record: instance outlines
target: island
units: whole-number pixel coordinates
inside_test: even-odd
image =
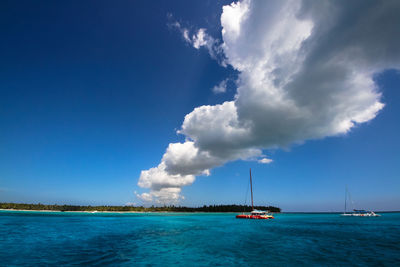
[[[7,210],[20,210],[53,211],[70,211],[93,212],[95,211],[100,212],[248,212],[252,211],[252,207],[247,205],[205,205],[201,207],[188,207],[171,205],[167,206],[152,206],[148,207],[140,206],[106,206],[108,205],[100,206],[89,206],[71,205],[50,205],[38,203],[38,204],[9,203],[0,203],[0,209]],[[272,212],[281,212],[280,208],[272,206],[254,206],[254,209],[260,210],[264,210]]]

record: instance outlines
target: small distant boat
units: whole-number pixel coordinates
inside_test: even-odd
[[[378,217],[382,215],[376,214],[376,213],[372,211],[362,210],[353,209],[353,212],[347,213],[347,199],[349,194],[346,186],[345,195],[345,202],[344,213],[340,215],[343,216],[348,216],[365,217]]]
[[[250,178],[251,196],[252,206],[252,210],[250,214],[245,214],[245,213],[237,215],[236,218],[243,219],[274,219],[273,215],[269,214],[269,211],[265,211],[257,210],[254,209],[253,200],[252,182],[251,169],[250,170]]]
[[[377,217],[382,216],[372,211],[360,210],[358,210],[354,209],[352,213],[344,213],[340,215],[343,216],[353,216],[370,217]]]

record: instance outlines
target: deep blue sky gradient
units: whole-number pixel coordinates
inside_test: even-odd
[[[200,105],[221,103],[234,97],[235,89],[230,85],[227,93],[215,95],[210,89],[222,80],[237,75],[232,69],[219,66],[204,49],[196,50],[185,43],[179,33],[168,26],[168,14],[189,28],[204,27],[214,37],[221,38],[219,19],[224,2],[204,1],[175,1],[171,2],[125,1],[110,2],[106,1],[65,2],[57,1],[1,1],[0,9],[0,201],[84,204],[99,204],[120,205],[129,202],[139,203],[132,191],[144,192],[136,185],[141,171],[157,165],[169,143],[184,140],[174,132],[180,127],[185,115]],[[358,209],[400,210],[400,151],[399,132],[400,74],[392,70],[379,74],[376,78],[386,106],[374,120],[358,126],[347,135],[311,141],[282,150],[264,152],[275,161],[268,165],[245,161],[234,162],[213,170],[209,177],[199,177],[193,185],[183,189],[184,200],[180,204],[194,206],[206,204],[244,203],[248,180],[248,169],[252,167],[254,175],[255,197],[257,204],[275,204],[287,211],[340,210],[343,205],[344,188],[347,183]]]

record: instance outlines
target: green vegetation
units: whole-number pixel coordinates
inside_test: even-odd
[[[251,212],[251,206],[239,205],[212,205],[200,207],[193,207],[169,206],[156,207],[154,206],[149,207],[137,206],[86,206],[64,205],[58,205],[32,204],[8,203],[0,203],[0,209],[30,210],[42,210],[65,211],[97,211],[132,212],[245,212]],[[271,206],[255,206],[254,209],[264,210],[268,210],[272,212],[281,212],[280,208]]]

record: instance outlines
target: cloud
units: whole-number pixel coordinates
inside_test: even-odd
[[[195,179],[194,175],[171,174],[166,171],[166,165],[163,160],[158,166],[141,172],[140,177],[138,184],[141,187],[150,189],[150,193],[146,193],[139,194],[135,192],[136,197],[143,201],[148,203],[153,202],[161,204],[174,203],[178,202],[183,197],[180,195],[181,187],[189,185],[193,183]],[[177,147],[177,144],[170,144],[170,147],[175,148]],[[185,153],[185,151],[177,149],[179,151]]]
[[[273,162],[273,160],[268,158],[263,158],[259,160],[258,159],[258,163],[264,164],[268,164],[272,162]]]
[[[193,42],[189,36],[189,30],[187,28],[183,28],[179,22],[175,21],[173,22],[169,23],[166,25],[170,28],[175,28],[179,30],[181,32],[182,36],[186,42],[191,43]],[[172,15],[170,14],[169,18],[172,18]]]
[[[178,201],[185,198],[184,197],[180,195],[181,189],[182,188],[175,187],[171,187],[169,188],[161,188],[157,190],[150,190],[150,193],[145,193],[139,194],[135,192],[136,197],[146,203],[167,204],[172,204],[180,202]]]
[[[187,43],[194,47],[195,49],[206,48],[210,56],[220,64],[221,66],[226,67],[227,65],[225,61],[225,57],[221,45],[221,40],[214,38],[207,33],[205,28],[200,28],[196,30],[192,34],[188,27],[183,27],[180,22],[174,21],[167,23],[168,27],[177,29],[181,34],[186,43]],[[170,14],[167,16],[169,20],[173,20],[173,16]]]
[[[221,19],[223,41],[219,46],[223,53],[226,63],[239,72],[237,83],[237,91],[234,99],[217,105],[197,107],[186,116],[178,133],[185,136],[187,142],[170,144],[158,167],[143,171],[139,179],[139,186],[151,189],[149,193],[143,193],[142,197],[156,201],[179,201],[182,187],[193,183],[196,175],[208,175],[211,169],[231,161],[242,159],[258,160],[262,163],[269,160],[262,157],[262,150],[283,148],[310,140],[345,134],[358,125],[372,120],[384,106],[381,100],[381,94],[374,81],[374,75],[388,68],[399,69],[400,55],[400,9],[400,1],[355,1],[349,2],[331,1],[256,1],[244,0],[223,7]],[[203,29],[194,35],[187,34],[188,42],[196,48],[207,47],[213,40]]]
[[[221,93],[225,93],[227,89],[227,83],[228,79],[226,79],[222,81],[217,85],[212,88],[212,91],[216,94]]]

